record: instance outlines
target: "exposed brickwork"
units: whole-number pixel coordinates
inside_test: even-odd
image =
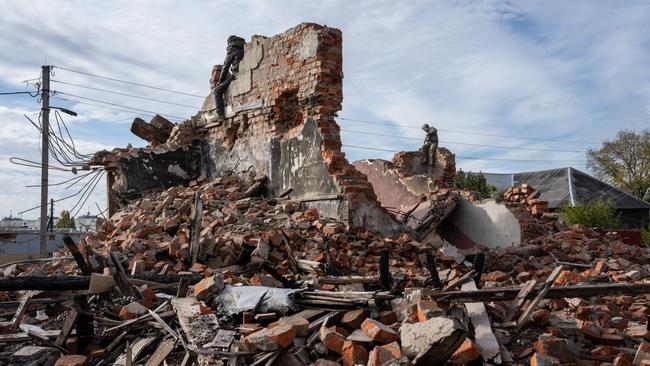
[[[342,95],[342,35],[340,30],[309,23],[303,23],[281,34],[271,37],[255,36],[245,47],[245,53],[237,79],[251,78],[250,89],[245,85],[242,93],[243,80],[234,80],[224,97],[228,113],[227,119],[221,124],[209,123],[208,119],[213,113],[213,95],[209,96],[204,105],[204,114],[210,138],[220,139],[225,146],[232,147],[244,137],[249,144],[251,138],[268,139],[272,137],[291,138],[299,136],[306,121],[311,118],[317,122],[321,138],[321,154],[327,166],[328,171],[343,197],[349,200],[351,211],[357,205],[370,203],[379,207],[372,186],[365,177],[350,164],[341,150],[340,128],[335,120],[336,113],[341,109]],[[256,65],[249,71],[245,65]],[[256,106],[250,109],[238,110],[247,106]]]

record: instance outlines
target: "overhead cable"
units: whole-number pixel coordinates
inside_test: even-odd
[[[166,116],[177,119],[185,120],[189,118],[155,112],[155,111],[146,110],[138,108],[122,105],[118,104],[97,99],[80,96],[65,92],[55,91],[59,94],[92,101],[94,102],[101,103],[122,108],[130,109],[131,110],[149,113],[155,115],[157,114],[162,116]]]
[[[199,95],[178,91],[177,91],[160,87],[148,85],[140,83],[99,75],[79,70],[72,69],[59,66],[52,66],[54,67],[63,70],[71,72],[103,79],[127,84],[147,88],[162,91],[168,92],[176,94],[189,96],[203,99],[206,97]]]
[[[554,149],[532,148],[527,147],[507,146],[488,145],[482,144],[467,143],[461,142],[447,141],[441,140],[440,143],[472,146],[481,147],[495,148],[500,149],[508,149],[525,150],[536,151],[559,152],[584,153],[584,151],[574,150],[560,150]],[[404,136],[383,134],[379,134],[366,131],[351,130],[345,129],[341,129],[341,131],[375,136],[395,138],[398,139],[405,139],[418,141],[422,141],[424,139],[419,138]]]
[[[523,159],[492,158],[482,157],[476,157],[460,156],[456,155],[455,157],[460,159],[475,160],[505,161],[511,162],[532,163],[584,163],[584,161],[567,161],[545,160]],[[361,149],[377,151],[388,152],[396,153],[401,151],[396,150],[384,149],[353,145],[342,145],[343,147],[347,147]]]
[[[99,88],[92,87],[64,81],[58,80],[50,80],[53,82],[73,86],[81,88],[103,92],[118,95],[150,101],[167,104],[185,107],[195,109],[201,109],[201,107],[197,106],[179,103],[157,99],[119,92],[117,91]]]
[[[555,142],[590,144],[599,144],[599,142],[579,141],[572,140],[556,139],[536,137],[531,137],[510,135],[492,134],[488,133],[472,132],[462,131],[456,130],[438,129],[438,131],[443,132],[455,133],[460,134],[475,135],[497,137],[530,140],[548,141]],[[404,124],[386,121],[375,121],[337,117],[339,120],[356,122],[363,123],[384,125],[401,127],[420,130],[422,128],[412,125],[414,124]]]

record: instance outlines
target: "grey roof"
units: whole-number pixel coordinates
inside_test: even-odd
[[[488,183],[496,185],[500,189],[508,188],[510,182],[515,185],[528,184],[541,192],[540,198],[549,202],[549,207],[556,208],[565,202],[569,203],[573,206],[578,202],[590,202],[600,200],[605,200],[613,202],[614,206],[619,209],[650,209],[650,204],[630,194],[626,193],[575,168],[567,167],[568,168],[553,169],[540,171],[509,174],[481,173],[485,176]]]

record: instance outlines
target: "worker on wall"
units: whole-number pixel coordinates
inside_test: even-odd
[[[243,57],[245,41],[243,38],[233,35],[231,35],[227,41],[227,53],[214,92],[217,115],[217,119],[221,121],[225,119],[225,112],[224,107],[223,94],[230,84],[236,77],[239,68],[239,64]]]
[[[435,166],[436,160],[436,153],[438,145],[438,138],[437,129],[428,125],[429,124],[423,124],[422,129],[425,133],[425,139],[423,144],[420,150],[421,152],[421,162],[428,165]]]

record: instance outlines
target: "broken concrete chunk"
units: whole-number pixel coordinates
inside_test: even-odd
[[[213,276],[205,278],[195,285],[194,288],[193,296],[202,301],[206,301],[210,300],[220,293],[224,288],[224,279],[223,274],[219,273],[215,273]]]
[[[462,343],[466,337],[466,332],[457,320],[445,317],[436,317],[424,322],[409,324],[403,324],[400,330],[400,339],[404,353],[416,365],[439,365],[445,362]]]

